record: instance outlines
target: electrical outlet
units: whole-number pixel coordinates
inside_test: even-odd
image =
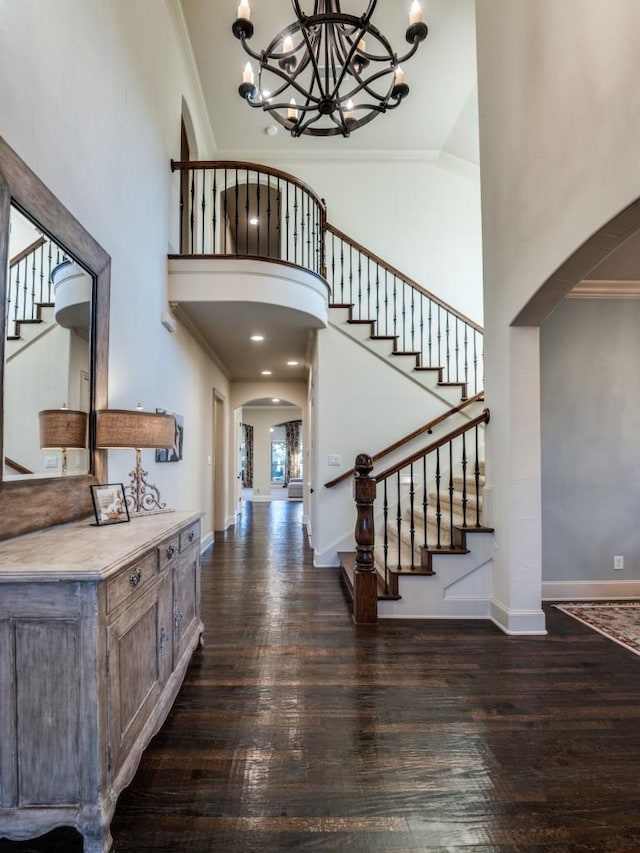
[[[614,570],[623,570],[624,568],[624,557],[622,556],[614,556],[614,567],[613,565]]]

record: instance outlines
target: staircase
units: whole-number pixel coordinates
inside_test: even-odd
[[[336,490],[322,517],[335,539],[324,530],[319,565],[340,554],[348,587],[353,591],[355,621],[377,621],[378,613],[383,617],[489,616],[491,537],[486,524],[483,427],[490,417],[482,407],[483,373],[483,332],[480,326],[327,222],[326,203],[294,176],[258,165],[230,161],[172,162],[171,167],[184,173],[180,206],[181,228],[188,258],[215,256],[272,259],[305,269],[329,283],[329,334],[317,338],[316,357],[326,368],[325,398],[344,406],[340,393],[350,382],[359,394],[351,399],[349,440],[335,435],[336,449],[351,452],[354,434],[361,435],[362,451],[372,439],[376,408],[394,397],[391,369],[397,373],[409,422],[423,416],[429,423],[373,456],[388,467],[379,473],[342,474],[324,486]],[[352,343],[368,351],[355,356],[334,399],[326,392],[336,371],[341,370]],[[355,554],[344,551],[353,510],[346,486],[355,483],[357,510]],[[386,441],[394,421],[388,416],[378,434]],[[248,223],[252,217],[260,227],[250,244]],[[367,369],[370,356],[385,364],[378,372]],[[375,542],[370,538],[374,526],[378,533]],[[340,461],[341,453],[326,455]],[[378,498],[374,505],[372,496],[377,487]]]

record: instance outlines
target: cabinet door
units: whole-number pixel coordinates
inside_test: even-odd
[[[156,704],[171,671],[172,653],[170,642],[171,629],[171,576],[165,574],[152,586],[130,601],[128,606],[107,628],[108,684],[109,752],[110,779],[114,778]]]
[[[199,630],[199,608],[200,586],[199,559],[199,545],[197,544],[181,554],[178,562],[174,567],[173,593],[174,597],[174,642],[173,647],[175,668],[194,640],[194,636]]]

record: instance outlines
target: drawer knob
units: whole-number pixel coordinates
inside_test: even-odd
[[[193,541],[195,534],[195,533],[192,529],[188,534],[188,539],[191,543]]]
[[[138,569],[130,575],[129,580],[130,585],[134,588],[138,585],[141,579],[142,574],[140,569]]]
[[[167,547],[166,552],[167,559],[171,560],[175,553],[175,548],[172,544],[171,546]]]

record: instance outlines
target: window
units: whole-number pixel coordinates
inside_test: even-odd
[[[271,440],[271,482],[284,482],[285,475],[286,455],[286,441],[282,440]]]

